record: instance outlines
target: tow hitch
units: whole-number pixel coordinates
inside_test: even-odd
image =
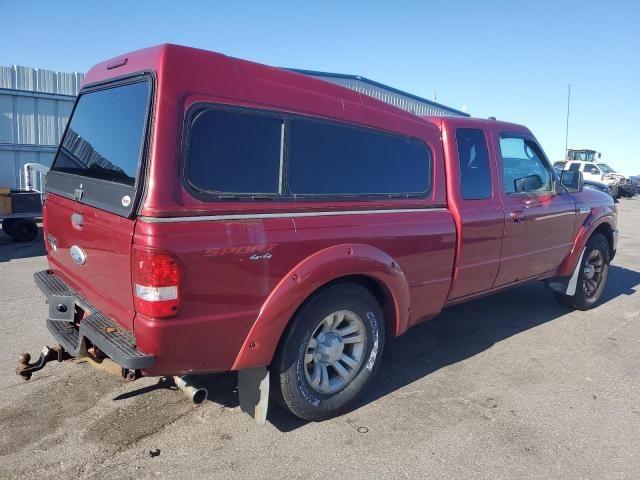
[[[31,359],[31,355],[28,353],[22,353],[19,357],[18,367],[16,369],[16,373],[21,376],[25,380],[29,380],[34,372],[41,370],[49,361],[56,360],[59,362],[72,358],[63,348],[63,347],[59,345],[52,347],[45,346],[41,351],[39,359],[33,363],[29,363]]]

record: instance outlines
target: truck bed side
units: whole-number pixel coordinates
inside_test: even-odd
[[[137,222],[134,243],[172,251],[178,256],[184,272],[182,289],[185,293],[178,318],[153,320],[138,315],[134,323],[139,347],[150,353],[171,346],[172,355],[153,367],[163,371],[164,362],[179,371],[189,365],[198,370],[230,370],[244,343],[250,351],[242,363],[243,367],[268,364],[282,332],[291,316],[308,295],[323,284],[348,275],[359,275],[374,279],[383,291],[388,288],[383,269],[369,268],[378,260],[369,252],[376,250],[387,255],[396,264],[388,266],[405,279],[410,295],[411,312],[407,312],[400,334],[419,319],[436,315],[443,306],[450,285],[455,243],[455,228],[451,213],[444,208],[399,210],[395,213],[366,213],[333,215],[323,212],[297,217],[284,214],[279,218],[249,218],[241,220],[211,220],[187,222]],[[303,285],[288,292],[289,305],[273,319],[265,309],[265,304],[276,287],[286,278]],[[296,267],[320,252],[342,245],[345,252],[330,275],[322,269],[330,260],[324,260],[298,278]],[[220,336],[225,338],[224,347],[215,351],[208,344]],[[267,317],[271,319],[261,328],[253,328]],[[365,256],[365,262],[349,259]]]

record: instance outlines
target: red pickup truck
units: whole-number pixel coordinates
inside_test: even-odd
[[[43,222],[50,269],[34,275],[50,306],[46,325],[60,346],[43,352],[38,363],[23,355],[18,372],[27,378],[54,356],[87,356],[98,362],[111,358],[127,378],[238,370],[241,398],[253,398],[254,414],[264,416],[267,393],[300,418],[318,420],[345,410],[364,390],[379,368],[386,338],[404,334],[413,325],[436,317],[443,308],[530,281],[546,280],[560,302],[579,309],[595,307],[602,294],[617,241],[616,208],[611,197],[595,190],[583,190],[580,172],[565,171],[558,177],[532,133],[523,126],[499,121],[459,117],[422,118],[347,89],[296,73],[191,48],[162,44],[95,65],[88,73],[47,180]]]

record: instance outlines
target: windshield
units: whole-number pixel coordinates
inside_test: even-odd
[[[613,169],[605,163],[599,163],[597,164],[603,172],[608,173],[616,173],[614,169]]]
[[[79,97],[74,112],[58,153],[51,170],[133,186],[135,185],[146,120],[150,88],[148,80],[138,82],[83,94]]]

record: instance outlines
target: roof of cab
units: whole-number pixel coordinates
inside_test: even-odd
[[[524,125],[508,122],[496,120],[492,118],[488,119],[471,117],[444,117],[422,116],[420,118],[430,123],[435,125],[439,128],[446,124],[453,128],[495,128],[496,126],[501,130],[507,132],[531,134],[530,130]]]

